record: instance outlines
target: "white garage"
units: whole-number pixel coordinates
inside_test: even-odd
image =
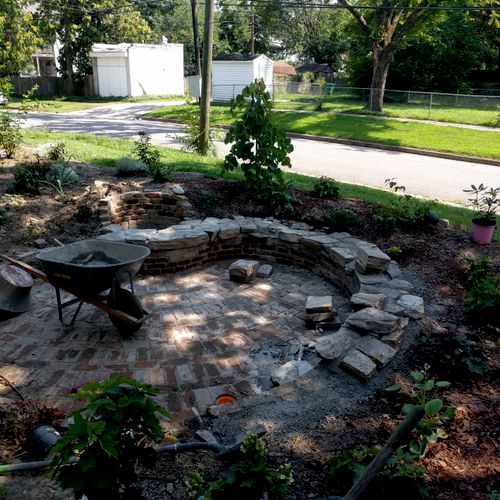
[[[159,45],[136,44],[124,44],[113,45],[107,44],[94,44],[90,53],[93,64],[94,83],[97,95],[105,97],[116,96],[169,95],[183,95],[184,87],[183,45],[166,43]]]
[[[231,55],[229,56],[219,56],[214,58],[212,66],[212,99],[215,101],[227,101],[237,96],[245,86],[257,79],[263,78],[267,89],[272,93],[273,61],[265,55],[245,56],[247,55]]]

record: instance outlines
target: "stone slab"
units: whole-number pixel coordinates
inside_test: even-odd
[[[168,250],[186,248],[200,245],[208,242],[209,238],[205,232],[198,229],[188,229],[190,228],[176,229],[171,227],[166,229],[157,231],[149,239],[149,247],[153,250]]]
[[[420,319],[424,317],[425,311],[424,306],[424,302],[422,298],[418,296],[409,294],[405,294],[398,299],[396,303],[400,306],[404,308],[404,315],[413,319]]]
[[[306,307],[306,313],[310,314],[326,312],[331,312],[333,309],[332,296],[309,296],[307,299],[305,309]]]
[[[268,278],[272,275],[273,271],[273,267],[269,264],[264,264],[259,266],[258,271],[257,269],[256,277],[261,278]]]
[[[302,360],[292,360],[277,368],[271,375],[271,379],[274,384],[281,385],[293,382],[300,377],[314,369],[313,365],[311,365],[308,361]]]
[[[340,358],[344,355],[351,349],[356,346],[361,338],[361,335],[346,327],[343,327],[336,332],[332,334],[320,337],[316,343],[316,350],[322,358],[332,360]]]
[[[375,374],[376,370],[376,366],[369,356],[366,355],[357,349],[353,349],[345,356],[341,363],[341,367],[346,370],[364,380],[368,380]]]
[[[358,246],[357,259],[359,265],[358,267],[363,273],[369,270],[373,270],[384,271],[386,270],[391,260],[390,257],[380,250],[378,247],[365,245]]]
[[[259,265],[259,261],[243,259],[239,259],[231,264],[229,267],[230,280],[239,283],[247,283],[251,281],[255,276],[257,272]]]
[[[389,362],[393,359],[397,352],[396,350],[385,343],[373,337],[369,336],[364,336],[360,341],[357,346],[358,350],[369,356],[376,364],[382,367],[386,366]]]
[[[384,294],[370,294],[359,292],[360,293],[353,294],[350,299],[351,303],[355,309],[359,309],[367,307],[370,307],[378,309],[383,309],[387,299]]]
[[[404,329],[400,329],[390,333],[382,337],[381,340],[388,345],[394,348],[395,349],[399,348],[403,340],[406,333]]]
[[[357,329],[378,334],[387,334],[400,328],[401,328],[400,318],[394,315],[378,309],[369,307],[350,314],[345,321],[347,325]]]

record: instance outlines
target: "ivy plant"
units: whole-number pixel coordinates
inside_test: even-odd
[[[54,448],[55,455],[52,466],[60,483],[63,488],[73,488],[77,500],[84,495],[91,500],[110,498],[141,498],[140,494],[133,485],[136,478],[135,469],[136,462],[147,463],[154,454],[150,444],[161,440],[163,433],[157,415],[170,416],[169,412],[156,403],[154,398],[160,391],[150,386],[118,375],[111,379],[103,382],[88,383],[74,395],[77,399],[87,399],[89,403],[81,409],[72,413],[73,422]],[[67,463],[75,454],[79,460],[74,463]]]
[[[290,196],[281,196],[282,204],[277,194],[287,191],[281,167],[291,167],[289,155],[293,150],[291,142],[284,131],[277,126],[272,109],[272,99],[270,94],[266,89],[265,82],[261,79],[255,81],[244,88],[241,94],[234,99],[231,108],[232,113],[241,112],[241,116],[230,128],[224,140],[226,144],[233,143],[229,153],[225,158],[223,168],[229,171],[241,167],[245,178],[245,184],[247,188],[255,189],[261,199],[269,200],[274,198],[278,199],[278,206],[291,204]]]

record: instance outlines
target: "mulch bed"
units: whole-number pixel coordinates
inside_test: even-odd
[[[435,343],[440,335],[465,334],[476,342],[486,359],[487,369],[485,375],[473,377],[466,373],[447,373],[452,385],[444,394],[446,401],[457,407],[457,416],[449,430],[449,438],[434,446],[422,463],[427,469],[426,477],[432,487],[432,498],[487,499],[490,492],[500,490],[498,456],[499,430],[498,426],[499,380],[498,325],[482,329],[471,324],[467,318],[465,280],[466,256],[490,256],[496,273],[500,271],[500,246],[498,242],[484,248],[471,244],[467,233],[459,228],[446,228],[439,226],[425,226],[410,232],[390,234],[373,220],[374,205],[351,199],[322,200],[296,190],[295,195],[301,201],[293,218],[323,229],[332,210],[343,208],[354,213],[359,223],[346,229],[354,235],[373,242],[384,250],[396,246],[402,250],[399,260],[401,266],[415,275],[423,287],[423,294],[431,316],[423,325],[420,342],[415,345],[407,362],[408,369],[430,365],[431,374],[441,375],[444,361]],[[92,185],[95,179],[112,183],[115,189],[122,192],[139,189],[152,184],[145,176],[118,180],[108,169],[74,163],[81,180],[63,197],[54,196],[54,192],[44,188],[41,195],[34,197],[26,196],[23,206],[11,208],[12,216],[0,224],[0,252],[15,253],[31,247],[37,238],[56,238],[65,243],[97,235],[99,221],[94,214],[86,221],[77,220],[78,207],[83,204],[88,205],[95,215],[98,200],[103,194]],[[295,478],[291,490],[291,498],[306,498],[310,492],[327,493],[328,479],[325,467],[329,456],[309,445],[308,437],[321,437],[324,441],[322,448],[334,451],[349,446],[382,443],[397,423],[400,406],[385,394],[380,394],[356,409],[356,421],[349,415],[333,420],[319,422],[304,431],[302,438],[295,443],[293,454],[289,446],[269,442],[269,454],[272,463],[291,462]],[[265,206],[256,203],[256,193],[244,189],[241,182],[223,180],[198,174],[176,173],[173,180],[184,188],[199,217],[236,215],[266,217],[270,215]],[[164,491],[162,498],[183,498],[183,488],[179,474],[190,469],[193,457],[176,460],[161,471],[162,482],[175,489],[174,494],[150,483],[146,490]],[[12,180],[13,162],[0,160],[0,195],[5,192]],[[0,456],[12,455],[11,443],[0,438]],[[31,158],[30,151],[23,153],[25,160]],[[207,463],[207,468],[213,471],[213,467]]]

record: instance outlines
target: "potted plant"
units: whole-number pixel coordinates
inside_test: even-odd
[[[473,241],[478,244],[483,245],[491,243],[492,238],[496,225],[496,211],[500,206],[500,187],[494,188],[489,188],[481,183],[477,187],[471,184],[471,189],[463,191],[467,193],[471,193],[473,197],[469,199],[470,205],[475,212],[475,216],[472,220],[472,232],[471,236]]]

